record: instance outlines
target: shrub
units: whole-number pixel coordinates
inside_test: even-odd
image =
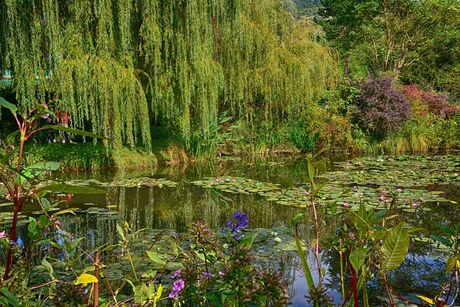
[[[455,105],[447,103],[447,96],[437,93],[424,91],[418,88],[414,85],[408,85],[401,88],[404,95],[408,98],[415,112],[421,115],[425,115],[427,112],[444,117],[445,118],[450,118],[456,114],[460,112],[460,108]]]
[[[354,119],[363,128],[375,136],[381,138],[394,131],[399,129],[409,116],[411,111],[410,104],[406,97],[400,92],[393,87],[393,80],[390,78],[380,78],[375,79],[371,79],[362,85],[361,93],[355,101]]]
[[[319,132],[311,132],[306,121],[300,120],[296,120],[292,125],[289,130],[289,134],[290,142],[297,148],[303,152],[309,152],[314,149],[316,144],[319,139]]]

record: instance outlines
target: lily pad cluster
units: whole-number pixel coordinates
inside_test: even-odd
[[[425,186],[432,184],[441,184],[455,182],[460,182],[460,156],[441,156],[427,157],[420,156],[416,157],[402,157],[398,158],[384,157],[367,157],[351,160],[353,161],[334,163],[338,170],[334,172],[329,172],[323,176],[331,182],[338,182],[344,185],[348,184],[371,185],[403,187]]]
[[[178,183],[164,178],[136,177],[138,178],[132,178],[119,180],[108,182],[102,182],[94,179],[84,180],[74,180],[66,182],[68,184],[82,186],[95,186],[108,188],[109,187],[125,187],[129,188],[138,187],[160,187],[158,188],[167,187],[176,187]]]
[[[262,182],[251,179],[240,177],[225,176],[223,177],[219,177],[213,178],[207,177],[202,180],[194,181],[193,180],[192,184],[206,188],[214,188],[225,192],[234,193],[251,194],[253,193],[261,195],[268,192],[276,191],[280,191],[281,189],[280,185],[272,183]]]
[[[407,212],[414,212],[419,209],[426,211],[431,209],[421,205],[431,202],[454,202],[443,197],[443,191],[435,190],[430,192],[426,186],[435,184],[442,185],[456,182],[460,182],[460,156],[440,156],[438,157],[404,157],[397,159],[387,157],[361,158],[348,162],[335,163],[336,170],[326,173],[319,178],[323,183],[317,197],[318,202],[328,205],[343,205],[357,209],[360,204],[365,204],[368,208],[387,209],[395,206]],[[278,204],[293,207],[304,207],[309,203],[310,193],[305,185],[286,189],[277,184],[239,177],[224,176],[226,177],[207,178],[191,183],[209,189],[216,189],[224,192],[248,194],[256,194]]]

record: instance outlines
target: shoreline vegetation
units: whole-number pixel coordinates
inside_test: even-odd
[[[195,0],[189,5],[182,2],[151,0],[139,5],[108,3],[98,8],[89,0],[80,5],[59,3],[54,0],[47,0],[26,8],[20,1],[0,2],[0,25],[5,29],[0,36],[0,95],[17,106],[22,114],[29,112],[36,101],[57,113],[53,123],[74,129],[81,129],[105,137],[98,144],[105,146],[106,157],[101,156],[102,148],[83,145],[68,150],[82,157],[63,155],[74,168],[96,167],[103,164],[131,167],[213,158],[223,155],[260,155],[297,152],[312,152],[325,149],[334,153],[367,154],[417,154],[460,147],[459,69],[457,60],[460,54],[458,10],[458,2],[427,0],[418,2],[366,0],[362,6],[355,6],[354,1],[234,1],[222,0],[210,2]],[[80,143],[89,141],[60,132],[46,135],[40,133],[33,137],[37,145],[37,155],[53,156],[60,147],[51,143],[60,143],[64,140]],[[0,135],[5,137],[14,130],[7,113],[2,112]],[[94,151],[95,158],[89,157],[88,149]],[[46,22],[39,16],[48,16]],[[34,20],[30,29],[29,19]]]

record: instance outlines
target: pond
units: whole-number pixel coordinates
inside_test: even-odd
[[[186,232],[194,220],[202,220],[218,231],[230,216],[238,210],[248,214],[250,228],[259,233],[254,246],[254,256],[258,265],[281,271],[288,282],[290,301],[295,306],[306,305],[305,295],[308,288],[305,282],[301,265],[292,243],[290,221],[297,212],[310,212],[305,207],[308,203],[307,164],[304,158],[251,159],[225,158],[213,163],[200,163],[163,167],[150,173],[123,175],[118,174],[64,173],[57,175],[60,179],[75,185],[103,188],[106,192],[100,195],[75,195],[65,204],[69,208],[76,208],[75,215],[65,215],[63,225],[78,237],[83,237],[84,250],[93,250],[99,246],[116,242],[117,222],[126,221],[134,231],[144,229],[134,244],[142,251],[142,245],[148,245],[153,241],[159,245],[158,249],[168,254],[167,237]],[[436,224],[449,225],[460,220],[460,155],[453,155],[424,157],[420,156],[392,158],[388,157],[359,158],[349,161],[329,162],[328,171],[319,177],[322,187],[318,196],[318,203],[324,206],[348,204],[353,211],[362,203],[368,208],[389,209],[390,201],[381,195],[391,192],[397,206],[398,218],[421,228],[416,240],[412,240],[409,254],[401,267],[389,276],[397,294],[416,300],[415,294],[433,295],[447,279],[441,249],[429,240],[430,235],[436,232]],[[341,295],[338,253],[326,247],[320,255],[327,272],[325,283],[332,301],[339,305]],[[384,290],[377,280],[370,280],[371,301],[377,303]],[[121,262],[109,265],[109,274],[113,280],[123,275],[123,266]],[[302,229],[304,237],[309,241],[315,236],[310,222]],[[323,236],[334,234],[336,225],[322,225]],[[30,214],[38,208],[32,208]]]

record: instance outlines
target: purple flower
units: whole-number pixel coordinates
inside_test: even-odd
[[[218,274],[221,276],[224,276],[225,275],[224,272],[220,271],[219,272]]]
[[[176,278],[181,274],[181,270],[179,269],[177,270],[176,270],[172,277],[175,278]]]
[[[350,206],[350,204],[346,202],[345,201],[342,205],[343,208],[349,208]]]
[[[233,220],[229,219],[227,221],[225,227],[221,228],[221,232],[226,233],[230,233],[234,235],[233,237],[235,240],[239,240],[241,236],[241,231],[248,226],[249,221],[248,219],[248,215],[240,212],[241,211],[238,211],[232,215]]]
[[[172,290],[169,295],[169,298],[175,298],[178,293],[185,288],[185,283],[183,279],[180,279],[176,281],[173,284]]]
[[[208,272],[204,272],[203,275],[206,279],[208,279],[212,278],[213,275],[212,274]]]

